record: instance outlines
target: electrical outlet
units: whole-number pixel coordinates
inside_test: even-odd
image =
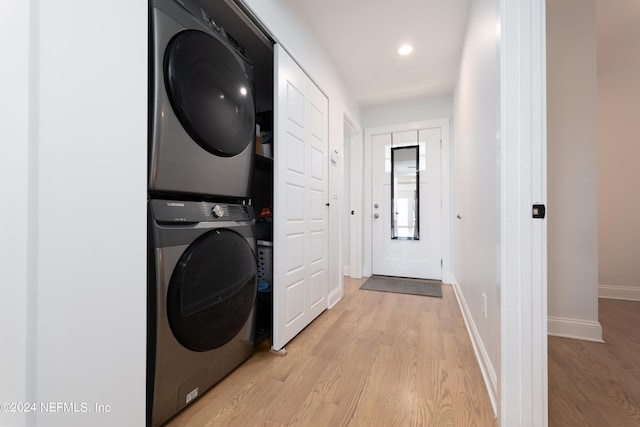
[[[485,319],[487,319],[487,298],[485,293],[482,293],[481,296],[481,307],[482,313]]]

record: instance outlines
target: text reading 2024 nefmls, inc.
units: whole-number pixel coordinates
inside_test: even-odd
[[[85,413],[107,413],[111,412],[111,405],[102,403],[74,402],[4,402],[0,404],[0,412],[7,413],[67,413],[76,413],[80,414]]]

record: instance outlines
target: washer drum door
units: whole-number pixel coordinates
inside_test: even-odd
[[[167,310],[168,322],[175,337],[182,346],[191,350],[201,352],[208,351],[222,346],[234,338],[247,322],[253,309],[257,290],[257,267],[255,255],[245,238],[233,231],[226,229],[216,229],[201,236],[187,248],[173,271],[167,293]]]

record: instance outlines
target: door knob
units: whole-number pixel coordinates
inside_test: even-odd
[[[379,218],[379,214],[375,213],[377,214],[374,214],[374,219],[378,219]]]

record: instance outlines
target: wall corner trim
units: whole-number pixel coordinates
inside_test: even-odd
[[[600,284],[598,288],[598,298],[615,299],[635,301],[640,301],[640,287],[624,286],[618,286],[612,285]]]
[[[326,308],[330,309],[332,308],[342,299],[343,295],[343,289],[339,287],[339,288],[335,289],[328,297],[328,307]]]
[[[577,319],[548,316],[548,335],[552,336],[568,338],[595,342],[604,343],[601,324],[597,321],[592,321]]]

